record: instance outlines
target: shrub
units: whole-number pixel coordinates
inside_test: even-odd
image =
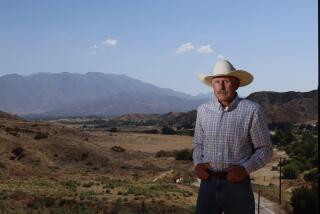
[[[172,135],[176,133],[176,131],[172,129],[172,128],[167,126],[163,126],[161,130],[161,134],[170,135]]]
[[[81,154],[81,160],[84,160],[89,157],[89,152],[85,152]]]
[[[159,134],[159,130],[155,129],[151,129],[149,130],[140,131],[143,133],[152,134]]]
[[[299,170],[297,166],[293,164],[287,164],[289,165],[285,165],[282,170],[284,180],[285,179],[296,179],[299,172]]]
[[[120,130],[116,127],[112,127],[112,129],[111,127],[109,131],[112,132],[118,132]]]
[[[126,150],[120,146],[113,146],[112,148],[111,146],[111,151],[118,152],[123,152]]]
[[[318,213],[318,198],[317,189],[316,187],[310,188],[304,187],[300,187],[302,188],[295,189],[293,192],[291,199],[291,204],[293,208],[295,214],[303,214],[307,213],[309,214]]]
[[[175,152],[173,151],[168,151],[160,150],[162,151],[159,151],[156,153],[156,157],[175,157]]]
[[[13,159],[19,160],[25,156],[25,152],[24,148],[20,147],[16,147],[16,148],[11,151],[11,152],[13,156],[10,157],[11,160],[15,160]]]
[[[72,192],[76,192],[78,184],[76,181],[68,180],[70,181],[61,182],[61,185],[65,187],[67,189]]]
[[[48,138],[48,133],[37,132],[35,136],[34,137],[35,140],[45,139]]]
[[[194,130],[189,130],[186,129],[182,130],[178,130],[176,133],[179,135],[193,136],[194,134]]]
[[[311,170],[306,174],[304,176],[304,180],[307,181],[313,182],[317,182],[317,178],[318,168],[315,168]]]
[[[87,182],[89,183],[85,183],[81,185],[85,188],[89,188],[93,185],[95,184],[92,182]]]
[[[188,149],[182,149],[184,150],[176,151],[175,158],[177,160],[193,160],[192,157],[192,150]]]
[[[157,152],[156,155],[156,157],[175,157],[176,160],[193,160],[192,157],[192,150],[188,149],[184,149],[182,150],[166,151],[162,150]]]

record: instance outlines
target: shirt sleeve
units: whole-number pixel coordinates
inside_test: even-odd
[[[242,164],[246,170],[248,174],[249,174],[264,166],[271,159],[272,155],[272,144],[270,139],[270,135],[267,122],[266,117],[260,105],[254,113],[250,130],[249,135],[251,139],[251,142],[253,146],[253,153],[247,161]]]
[[[194,165],[196,165],[203,162],[202,157],[203,159],[203,150],[204,132],[201,123],[201,113],[200,108],[198,108],[197,113],[196,123],[195,128],[193,144],[193,159]]]

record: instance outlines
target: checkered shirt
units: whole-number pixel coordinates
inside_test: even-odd
[[[233,164],[240,164],[250,173],[262,167],[271,159],[272,153],[272,146],[268,127],[265,115],[260,105],[249,100],[240,98],[236,95],[230,106],[225,108],[221,105],[217,98],[214,96],[213,100],[198,107],[193,147],[193,160],[195,165],[199,163],[209,163],[213,171],[218,171],[224,170]]]

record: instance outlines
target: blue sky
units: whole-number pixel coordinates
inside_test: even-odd
[[[317,0],[226,0],[222,1],[154,0],[136,0],[132,1],[116,0],[112,1],[82,0],[0,0],[0,75],[15,73],[26,75],[31,73],[46,72],[56,73],[61,72],[84,73],[90,71],[119,74],[124,74],[161,87],[171,88],[178,91],[194,94],[210,92],[212,90],[198,81],[197,77],[199,73],[211,74],[214,63],[221,57],[228,59],[237,68],[246,70],[254,74],[255,80],[251,85],[239,89],[239,94],[245,96],[256,91],[308,91],[318,88],[318,45]]]

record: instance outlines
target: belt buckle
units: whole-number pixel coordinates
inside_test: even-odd
[[[227,171],[220,171],[214,172],[216,171],[210,171],[210,173],[209,173],[211,177],[216,178],[218,178],[223,179],[227,177]]]

